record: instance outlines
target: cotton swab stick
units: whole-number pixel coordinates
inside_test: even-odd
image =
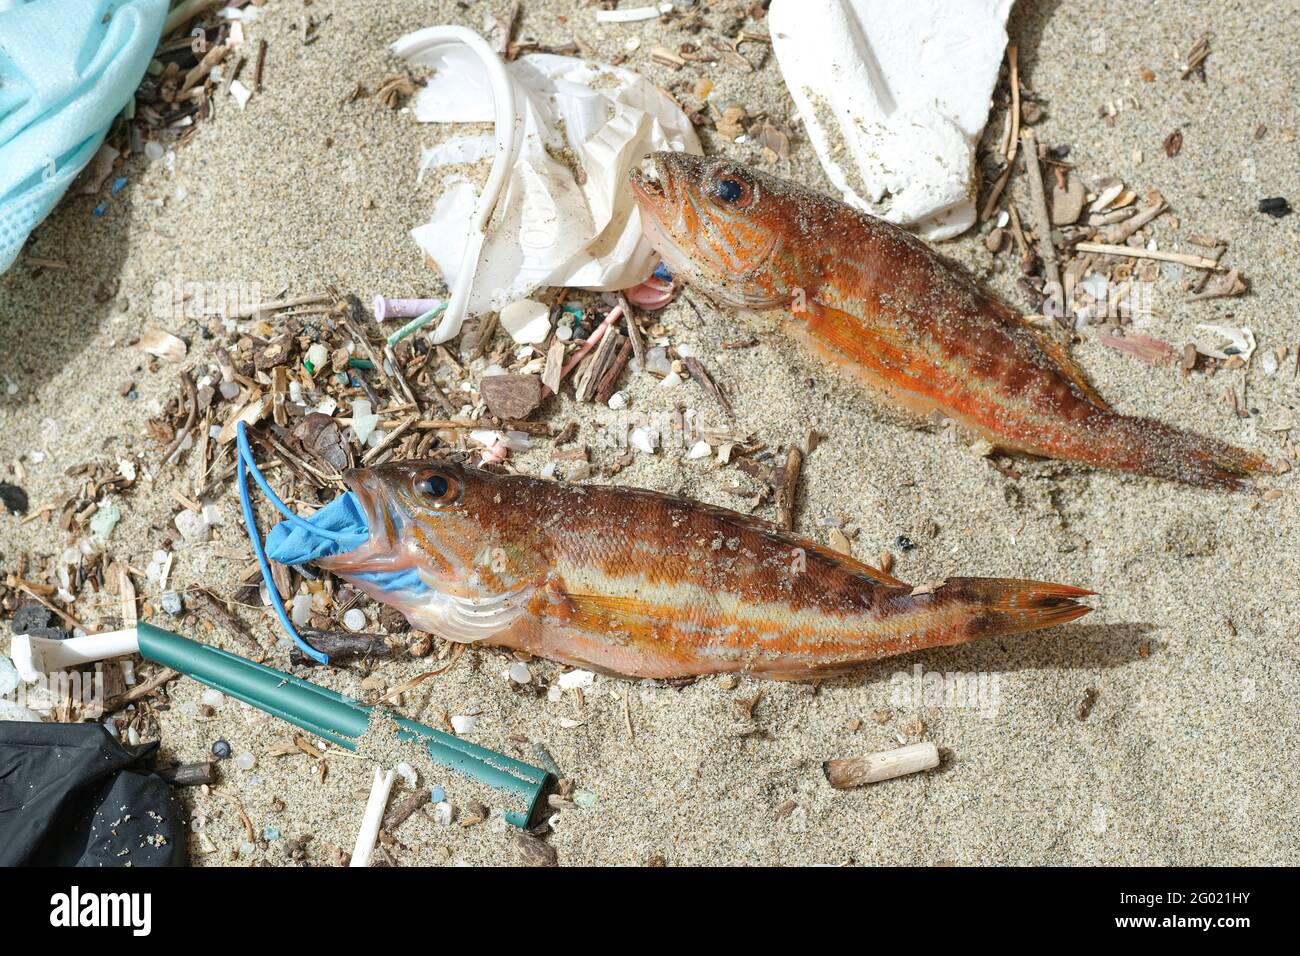
[[[350,863],[350,867],[368,867],[370,862],[387,803],[395,778],[395,772],[391,769],[384,774],[376,767],[373,785],[365,809]]]

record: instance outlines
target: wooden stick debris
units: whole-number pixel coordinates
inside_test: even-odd
[[[276,300],[264,301],[227,314],[226,318],[235,319],[249,318],[258,313],[265,312],[272,312],[300,306],[311,305],[330,304],[334,300],[328,293],[320,293]]]
[[[534,435],[549,436],[551,432],[551,426],[545,422],[535,422],[515,420],[505,420],[497,424],[492,421],[479,420],[465,421],[446,419],[425,420],[414,421],[411,427],[418,431],[441,430],[475,430],[487,428],[498,428],[508,431],[519,431]]]
[[[391,658],[392,650],[383,634],[359,633],[305,629],[303,637],[329,658],[332,665],[354,659]],[[295,646],[290,651],[291,664],[306,666],[320,666],[318,662],[310,658]]]
[[[383,818],[382,829],[390,833],[396,829],[419,809],[430,801],[431,789],[427,787],[423,787],[414,791],[392,808]]]
[[[617,356],[609,363],[602,374],[595,393],[595,400],[602,404],[607,403],[617,389],[618,379],[629,360],[633,356],[635,347],[631,340],[623,337]]]
[[[639,372],[645,369],[645,347],[638,324],[635,319],[631,306],[624,293],[620,291],[617,295],[617,301],[623,312],[628,336],[631,343],[634,369]]]
[[[798,447],[793,445],[788,450],[782,473],[780,486],[777,493],[778,523],[781,528],[788,531],[793,530],[798,485],[803,456]]]
[[[936,745],[932,742],[922,742],[887,751],[869,754],[859,757],[825,761],[823,771],[831,785],[837,789],[848,789],[878,782],[938,767],[940,761]]]
[[[377,459],[391,448],[415,423],[417,419],[409,419],[387,434],[384,439],[366,452],[362,458],[362,465],[368,466],[374,463]]]
[[[187,93],[207,76],[217,64],[223,60],[227,52],[227,46],[219,45],[211,48],[203,57],[198,64],[187,73],[183,83],[176,94],[177,99],[184,97]]]
[[[1009,168],[1013,164],[1016,157],[1020,134],[1021,111],[1018,72],[1018,44],[1010,43],[1007,48],[1007,56],[1009,68],[1009,81],[1011,96],[1011,130],[1006,161]]]
[[[196,600],[206,608],[213,620],[234,637],[261,656],[265,657],[265,651],[256,638],[240,620],[232,614],[224,602],[203,588],[194,588],[185,595],[192,600]]]
[[[215,768],[215,762],[209,760],[169,767],[159,768],[155,771],[161,778],[174,786],[186,787],[199,786],[210,786],[216,783],[217,778]]]
[[[621,317],[622,311],[620,306],[615,306],[607,315],[600,325],[590,334],[585,342],[574,354],[564,366],[561,373],[561,381],[572,371],[591,349],[597,346],[609,328]]]
[[[254,68],[253,79],[253,89],[255,93],[261,93],[265,59],[268,44],[265,39],[259,39]]]
[[[169,668],[164,668],[146,682],[137,685],[127,692],[109,699],[105,705],[105,712],[110,713],[114,712],[129,704],[147,697],[171,681],[182,676],[180,672]]]
[[[1074,247],[1081,252],[1092,252],[1101,254],[1166,261],[1207,270],[1223,270],[1223,266],[1213,259],[1201,256],[1104,243],[1088,242],[1080,242]]]
[[[1020,134],[1025,150],[1025,168],[1031,199],[1031,210],[1037,242],[1039,256],[1043,263],[1045,278],[1056,288],[1060,288],[1060,273],[1058,256],[1052,240],[1050,215],[1047,203],[1039,160],[1036,136],[1032,129],[1026,129]]]
[[[691,377],[702,389],[716,400],[728,416],[734,417],[734,412],[726,396],[699,360],[691,355],[682,360],[684,365]]]
[[[178,430],[174,439],[161,459],[161,464],[171,464],[173,456],[177,454],[184,442],[186,436],[194,426],[197,416],[197,395],[193,381],[188,370],[181,371],[180,378],[184,392],[187,409],[186,419],[182,428]]]
[[[1113,244],[1121,244],[1167,208],[1165,201],[1161,199],[1151,205],[1140,210],[1116,224],[1110,226],[1105,232],[1104,238],[1106,242]]]

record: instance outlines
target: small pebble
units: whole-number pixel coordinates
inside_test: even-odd
[[[176,590],[168,590],[163,592],[161,596],[161,605],[164,611],[171,616],[180,616],[184,610],[184,604],[181,596]]]
[[[544,342],[551,332],[551,326],[549,316],[550,308],[544,303],[529,299],[522,299],[505,306],[499,313],[500,326],[519,344],[538,344]]]
[[[314,374],[329,363],[329,351],[325,346],[319,343],[315,343],[309,347],[305,359],[305,363],[308,367],[308,371]]]
[[[304,627],[309,623],[312,612],[312,596],[308,594],[299,594],[294,596],[292,604],[291,617],[293,624],[297,627]]]
[[[209,526],[202,514],[187,509],[179,512],[174,519],[175,526],[185,540],[190,543],[200,543],[209,540]]]
[[[1289,214],[1292,210],[1290,203],[1285,197],[1273,197],[1260,200],[1257,208],[1259,212],[1266,214],[1279,219]]]
[[[98,509],[90,521],[90,528],[93,535],[102,540],[107,540],[111,535],[121,517],[121,511],[116,505],[106,504]]]

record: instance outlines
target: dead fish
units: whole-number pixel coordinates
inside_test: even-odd
[[[648,237],[674,274],[728,305],[753,310],[786,309],[794,319],[783,326],[803,346],[853,378],[889,406],[928,420],[936,411],[1003,450],[1065,460],[1205,486],[1239,489],[1253,473],[1276,471],[1262,456],[1146,418],[1120,415],[1102,399],[1059,344],[1031,325],[959,266],[938,255],[912,234],[845,204],[728,160],[662,151],[652,155],[657,181],[634,169],[631,179]]]
[[[1093,593],[1080,588],[1025,580],[956,577],[916,588],[847,556],[781,531],[761,520],[689,500],[633,488],[570,485],[519,475],[496,474],[445,462],[404,462],[345,472],[344,478],[366,516],[370,539],[354,550],[317,560],[318,564],[401,611],[414,627],[459,642],[486,642],[589,669],[635,678],[674,678],[729,671],[784,680],[829,675],[888,655],[1049,627],[1079,618],[1092,609],[1075,600]]]

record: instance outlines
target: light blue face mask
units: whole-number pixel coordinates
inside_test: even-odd
[[[130,101],[157,46],[167,12],[168,0],[0,0],[0,273],[13,263],[31,231],[45,218],[101,145],[116,114]]]

